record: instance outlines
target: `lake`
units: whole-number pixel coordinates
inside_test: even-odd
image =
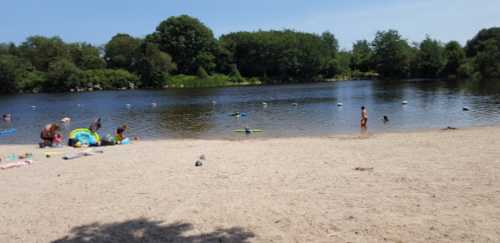
[[[232,132],[233,129],[240,129],[246,126],[257,129],[264,129],[263,133],[252,134],[250,138],[306,136],[359,133],[360,106],[368,107],[369,117],[368,127],[370,132],[407,131],[442,128],[447,126],[464,127],[499,124],[500,120],[500,90],[471,83],[431,81],[403,82],[363,81],[342,81],[331,83],[200,89],[173,89],[156,91],[144,90],[54,94],[27,94],[0,96],[0,113],[12,113],[12,123],[0,122],[0,129],[17,128],[17,133],[13,136],[0,138],[2,144],[38,143],[40,130],[45,124],[58,121],[65,116],[71,117],[72,121],[69,127],[65,128],[66,135],[72,128],[87,127],[95,117],[102,117],[104,127],[100,131],[101,136],[112,132],[118,126],[124,124],[129,126],[128,136],[138,136],[142,139],[184,138],[233,139],[247,138],[244,134]],[[248,116],[237,118],[229,115],[234,112],[244,112]],[[382,119],[385,114],[391,121],[385,124]],[[471,111],[463,111],[463,107],[468,107]],[[408,105],[402,105],[402,101],[407,101]],[[341,107],[336,105],[342,103]]]

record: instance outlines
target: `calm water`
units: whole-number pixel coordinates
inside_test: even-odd
[[[206,89],[150,91],[109,91],[74,94],[31,94],[0,97],[0,113],[12,113],[13,120],[10,124],[0,121],[0,130],[12,127],[17,128],[17,135],[10,137],[0,137],[0,143],[37,143],[41,127],[50,122],[56,122],[66,115],[73,119],[67,130],[88,126],[91,120],[97,117],[103,117],[103,127],[100,134],[112,133],[113,129],[122,124],[129,124],[129,135],[147,139],[170,138],[218,138],[231,139],[244,138],[245,134],[233,133],[232,129],[239,129],[247,126],[266,131],[251,137],[309,136],[342,133],[358,133],[360,106],[367,106],[369,113],[369,128],[370,132],[401,131],[447,127],[445,126],[465,127],[500,123],[500,93],[495,89],[468,84],[436,82],[409,82],[398,84],[376,81],[346,81],[337,83]],[[248,113],[246,117],[235,118],[228,115],[236,111]],[[391,122],[384,124],[382,120],[383,115],[389,116]],[[470,112],[461,111],[464,106],[470,107]],[[408,101],[408,105],[401,105],[402,100]],[[336,107],[339,102],[343,103],[343,107]],[[263,102],[268,103],[267,107],[263,106]]]

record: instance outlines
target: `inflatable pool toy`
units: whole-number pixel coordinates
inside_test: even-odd
[[[100,137],[98,133],[90,131],[88,128],[80,128],[74,130],[70,132],[69,139],[73,139],[74,140],[81,145],[98,145],[100,142]]]
[[[126,145],[130,144],[130,139],[128,138],[126,138],[122,140],[121,143],[122,145]]]
[[[10,128],[12,129],[8,129],[0,131],[0,137],[5,136],[11,136],[15,134],[16,133],[16,129],[14,128]]]

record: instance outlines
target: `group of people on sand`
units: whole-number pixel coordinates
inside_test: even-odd
[[[54,123],[47,124],[41,131],[40,137],[43,142],[39,143],[40,148],[51,147],[56,147],[63,146],[64,142],[64,137],[61,133],[61,125]],[[115,129],[114,136],[109,136],[99,141],[95,144],[90,144],[90,146],[106,146],[125,143],[129,139],[124,135],[128,128],[127,125],[123,125]],[[92,122],[88,128],[88,131],[93,134],[97,134],[98,131],[102,126],[101,118],[97,118]],[[68,145],[75,147],[81,146],[77,138],[68,138]],[[60,121],[65,125],[70,121],[70,118],[64,118]]]

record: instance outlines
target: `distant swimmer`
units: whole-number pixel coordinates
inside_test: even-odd
[[[389,122],[389,118],[387,116],[383,116],[383,120],[385,124],[386,123]]]
[[[2,117],[3,121],[8,122],[12,121],[11,120],[11,114],[9,113],[5,114],[3,114]]]
[[[366,129],[367,127],[368,118],[368,114],[367,110],[363,105],[361,108],[361,117],[360,124],[361,128]]]
[[[249,135],[253,132],[252,131],[249,127],[245,127],[244,131],[245,129],[245,134],[248,135]]]

